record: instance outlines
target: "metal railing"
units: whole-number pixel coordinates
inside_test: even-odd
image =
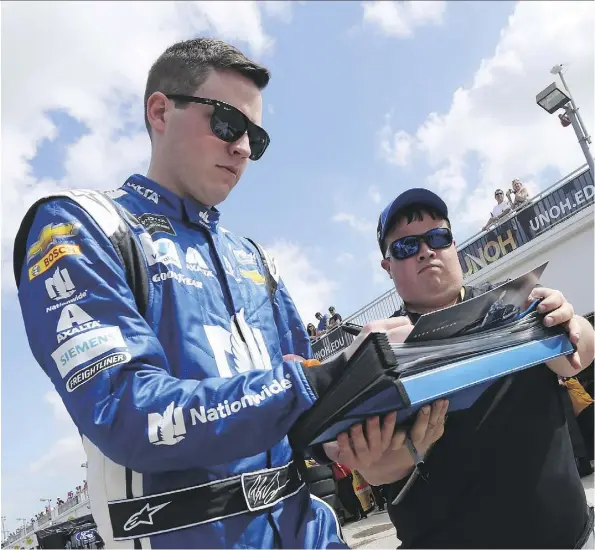
[[[71,498],[62,504],[54,507],[49,514],[45,513],[41,514],[34,522],[27,523],[25,527],[20,527],[12,534],[7,537],[2,543],[2,549],[25,536],[30,535],[41,528],[45,527],[53,521],[55,522],[59,520],[70,510],[79,505],[87,503],[89,499],[88,490],[76,494]]]
[[[492,225],[491,227],[496,227],[517,216],[517,214],[533,205],[556,189],[566,184],[567,182],[583,173],[588,171],[588,166],[584,164],[551,185],[533,197],[524,202],[521,206],[515,209]],[[471,243],[490,231],[489,227],[487,231],[481,230],[473,235],[457,246],[457,250],[461,250]]]
[[[393,287],[370,303],[360,309],[345,319],[346,322],[362,325],[375,320],[388,318],[397,310],[401,308],[403,302]]]

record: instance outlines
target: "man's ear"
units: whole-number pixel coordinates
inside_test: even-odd
[[[381,260],[381,266],[388,274],[390,279],[391,278],[392,280],[392,275],[390,269],[390,260],[385,258]]]

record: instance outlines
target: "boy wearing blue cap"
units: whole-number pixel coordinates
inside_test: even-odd
[[[468,409],[450,413],[445,425],[446,402],[433,403],[422,423],[417,422],[408,435],[407,445],[399,445],[394,435],[392,445],[384,445],[387,435],[376,419],[367,420],[365,432],[360,424],[324,447],[328,457],[359,471],[373,485],[390,484],[389,514],[404,548],[593,548],[593,508],[589,506],[576,468],[560,395],[558,376],[574,376],[595,357],[595,333],[587,320],[574,314],[574,310],[559,291],[536,286],[529,299],[543,298],[538,308],[545,316],[546,325],[564,325],[578,351],[568,358],[562,357],[541,365],[504,378],[493,385]],[[380,215],[377,237],[382,254],[382,267],[392,279],[405,305],[388,320],[378,321],[373,330],[391,329],[390,322],[400,319],[414,324],[422,314],[442,309],[486,292],[494,285],[463,286],[463,276],[451,230],[447,206],[441,198],[427,189],[416,188],[406,191],[389,204]],[[414,463],[424,459],[427,476],[412,479]],[[414,325],[399,326],[404,340]]]

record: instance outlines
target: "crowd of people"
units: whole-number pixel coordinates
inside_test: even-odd
[[[310,323],[307,324],[307,333],[311,341],[312,342],[320,338],[333,329],[341,325],[342,321],[342,317],[336,310],[334,306],[330,306],[328,309],[329,314],[318,312],[315,313],[315,317],[318,321],[317,325]]]
[[[504,217],[518,209],[529,199],[528,189],[517,179],[512,180],[512,189],[508,189],[506,193],[507,200],[504,199],[504,191],[501,189],[496,189],[494,197],[497,203],[491,212],[488,222],[483,226],[482,230],[486,231],[492,226],[498,224]],[[510,197],[514,194],[514,198]]]
[[[68,491],[66,499],[59,497],[55,499],[55,504],[53,507],[51,499],[45,506],[44,510],[37,513],[29,521],[29,527],[37,523],[37,525],[42,525],[52,518],[52,512],[60,511],[59,507],[68,504],[73,504],[75,500],[81,501],[81,494],[83,499],[88,498],[88,488],[87,481],[83,479],[83,484],[76,487],[74,490]],[[15,540],[22,536],[25,526],[21,526],[7,536],[7,540]]]

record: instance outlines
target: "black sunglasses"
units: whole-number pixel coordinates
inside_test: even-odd
[[[165,94],[168,99],[179,102],[188,102],[209,105],[214,107],[211,117],[210,124],[213,134],[222,140],[228,143],[232,143],[238,140],[247,132],[251,151],[250,159],[254,161],[260,159],[270,143],[270,138],[266,131],[252,122],[246,115],[236,108],[223,102],[211,99],[177,94]]]
[[[403,260],[416,255],[419,251],[421,242],[425,242],[430,249],[444,249],[449,247],[453,242],[453,237],[450,229],[442,227],[431,230],[421,235],[411,235],[395,240],[389,247],[389,252],[390,256],[397,260]]]

